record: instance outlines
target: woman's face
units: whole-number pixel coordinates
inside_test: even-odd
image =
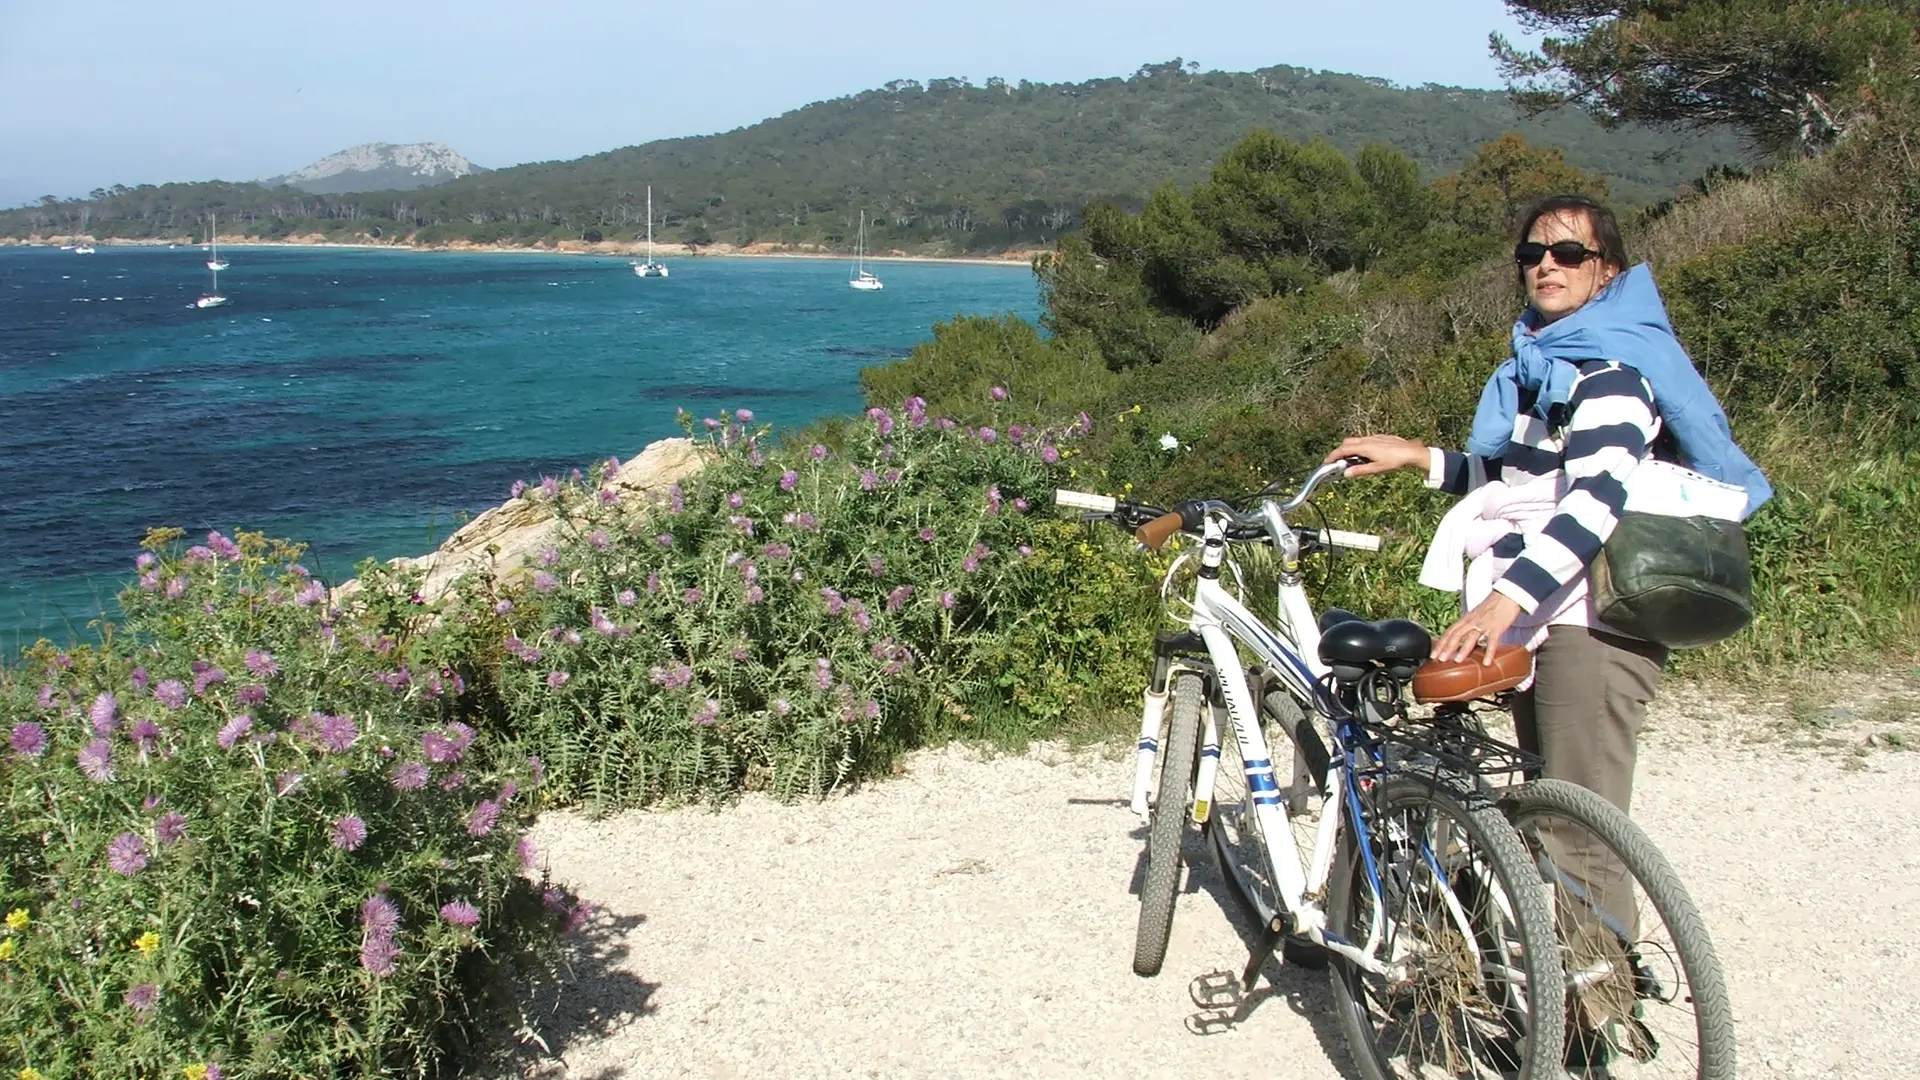
[[[1563,266],[1549,252],[1537,265],[1523,270],[1527,294],[1543,325],[1567,316],[1580,308],[1614,278],[1616,270],[1598,257],[1589,255],[1578,267]],[[1540,216],[1529,230],[1527,241],[1547,245],[1572,240],[1591,251],[1598,249],[1587,215],[1571,211]]]

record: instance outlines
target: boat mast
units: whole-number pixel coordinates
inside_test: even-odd
[[[651,267],[654,263],[653,234],[653,223],[651,189],[650,184],[647,188],[647,264]]]

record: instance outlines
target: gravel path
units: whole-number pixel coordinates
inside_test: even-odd
[[[1241,969],[1247,953],[1209,859],[1200,857],[1179,906],[1164,974],[1143,980],[1129,970],[1144,830],[1124,806],[1131,755],[1041,747],[1018,757],[953,747],[916,754],[899,777],[822,803],[784,806],[756,797],[721,812],[693,809],[601,819],[549,814],[535,831],[555,873],[605,909],[577,962],[578,981],[543,1025],[555,1054],[527,1066],[527,1074],[573,1078],[1281,1076],[1309,1080],[1351,1076],[1322,974],[1269,964],[1259,993],[1237,1012],[1198,1007],[1191,993],[1209,977]],[[1847,753],[1871,732],[1846,711],[1829,724],[1777,708],[1730,707],[1679,693],[1658,708],[1643,746],[1636,813],[1694,891],[1729,975],[1745,1077],[1908,1078],[1920,1062],[1915,971],[1920,959],[1920,755],[1894,749]],[[1912,730],[1902,710],[1867,710],[1879,731]],[[1819,730],[1811,748],[1791,745],[1800,729]]]

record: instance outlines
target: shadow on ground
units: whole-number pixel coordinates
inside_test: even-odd
[[[523,1005],[526,1024],[518,1033],[502,1033],[503,1045],[492,1066],[479,1074],[488,1077],[566,1078],[570,1080],[613,1080],[626,1074],[616,1066],[585,1073],[569,1070],[566,1055],[575,1046],[604,1039],[631,1022],[654,1012],[653,997],[660,984],[646,981],[624,966],[632,953],[631,935],[647,918],[643,915],[614,915],[601,913],[568,939],[566,951],[555,971],[528,988]]]

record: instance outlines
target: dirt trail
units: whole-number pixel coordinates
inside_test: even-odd
[[[1240,969],[1247,955],[1209,861],[1202,856],[1180,901],[1165,973],[1143,980],[1129,970],[1143,832],[1123,803],[1133,766],[1121,752],[1049,749],[998,757],[954,746],[914,755],[902,776],[823,803],[785,806],[755,797],[732,809],[629,814],[601,821],[550,814],[535,832],[556,873],[606,909],[575,985],[545,1024],[556,1052],[528,1073],[572,1077],[1141,1077],[1157,1075],[1275,1076],[1315,1080],[1350,1076],[1322,974],[1269,964],[1261,992],[1238,1015],[1198,1008],[1189,994],[1198,979]],[[1757,742],[1751,733],[1795,726],[1785,711],[1731,713],[1697,697],[1660,705],[1643,746],[1635,812],[1692,889],[1713,934],[1735,998],[1743,1078],[1908,1078],[1920,1060],[1920,983],[1920,754],[1876,749],[1862,756],[1834,750],[1872,734],[1862,726],[1822,730],[1823,748],[1796,748],[1777,733]],[[1884,710],[1874,715],[1894,731],[1910,722]]]

